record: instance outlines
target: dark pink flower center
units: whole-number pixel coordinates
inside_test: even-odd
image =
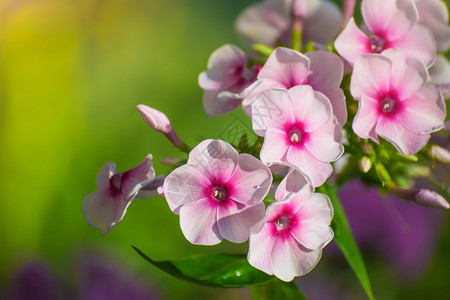
[[[291,224],[292,217],[288,215],[282,215],[281,217],[277,219],[275,223],[276,225],[277,230],[288,230],[289,228],[290,222]]]
[[[227,187],[223,185],[216,185],[218,186],[214,186],[212,190],[212,195],[214,198],[215,199],[220,202],[225,201],[228,197],[229,192]]]
[[[385,113],[390,113],[394,112],[394,111],[396,107],[396,101],[393,99],[388,97],[388,98],[383,99],[381,102],[381,110]]]
[[[304,131],[297,127],[293,127],[289,132],[289,137],[292,143],[296,144],[298,143],[302,143],[303,141]]]

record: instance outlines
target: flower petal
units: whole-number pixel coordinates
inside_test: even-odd
[[[337,160],[342,154],[344,150],[342,145],[340,141],[342,137],[342,131],[340,127],[336,122],[335,118],[331,118],[325,125],[310,133],[308,140],[304,142],[305,147],[309,150],[312,155],[318,159],[324,162],[331,162]]]
[[[269,165],[274,163],[283,164],[287,163],[286,155],[290,146],[287,142],[286,133],[283,131],[273,128],[268,128],[265,137],[264,142],[261,149],[260,156],[262,162]]]
[[[370,40],[357,26],[353,18],[351,18],[345,28],[342,32],[337,38],[335,42],[335,47],[337,52],[343,57],[351,64],[354,64],[358,57],[364,54],[371,53],[370,44],[371,44]]]
[[[302,198],[306,198],[310,196],[314,192],[314,188],[310,185],[304,175],[297,170],[293,168],[286,177],[279,184],[275,193],[275,198],[277,201],[281,201],[287,196],[291,193],[300,193],[302,196]]]
[[[217,208],[218,204],[209,199],[202,199],[185,205],[180,208],[180,227],[187,240],[193,244],[210,245],[214,245],[220,243],[222,239],[219,232],[217,224]]]
[[[370,138],[374,141],[378,143],[379,142],[375,132],[375,128],[379,118],[378,109],[379,105],[378,101],[373,99],[369,97],[364,97],[359,101],[358,110],[353,122],[352,127],[354,131],[359,137],[364,138]]]
[[[208,117],[213,117],[213,116],[225,114],[237,108],[241,104],[242,100],[233,98],[223,99],[218,99],[218,92],[204,91],[202,98],[203,103],[203,107]]]
[[[135,196],[142,187],[143,186],[151,182],[155,176],[155,172],[153,168],[152,156],[150,153],[143,162],[134,168],[130,170],[123,173],[121,183],[121,190],[123,195],[127,197]]]
[[[424,25],[429,28],[432,32],[436,42],[437,46],[437,50],[443,52],[447,50],[450,46],[450,27],[448,23],[449,18],[448,11],[446,4],[442,1],[438,0],[416,0],[415,4],[419,13],[419,23]]]
[[[265,224],[260,230],[256,232],[252,232],[249,238],[249,249],[247,258],[250,264],[254,267],[270,275],[273,274],[271,254],[273,246],[274,241],[276,236],[273,234],[272,229],[270,224]]]
[[[110,179],[116,172],[116,166],[114,162],[109,162],[102,166],[102,167],[97,176],[96,180],[96,184],[99,190],[100,189],[108,188],[110,184]]]
[[[337,6],[332,1],[308,1],[300,0],[299,2],[307,2],[307,10],[304,22],[304,29],[303,33],[305,41],[312,40],[324,45],[328,43],[339,34],[342,14]]]

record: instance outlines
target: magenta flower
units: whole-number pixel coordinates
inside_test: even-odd
[[[419,23],[425,26],[430,29],[435,39],[438,51],[446,51],[450,46],[450,27],[448,24],[449,19],[448,10],[446,5],[444,1],[438,0],[414,0],[417,9],[419,14]]]
[[[279,278],[284,281],[291,281],[296,276],[301,276],[311,271],[321,258],[322,249],[333,239],[333,232],[330,226],[333,215],[333,209],[327,196],[319,193],[313,193],[313,188],[307,184],[302,187],[298,193],[291,193],[285,198],[271,204],[267,209],[266,218],[252,228],[249,243],[248,261],[254,267]]]
[[[239,94],[249,85],[255,80],[258,69],[256,66],[250,70],[246,68],[247,59],[245,54],[239,47],[229,44],[227,44],[215,50],[209,58],[207,71],[200,74],[198,81],[201,88],[204,89],[203,100],[203,105],[206,112],[209,117],[216,115],[224,114],[236,108],[240,105],[242,98]]]
[[[393,0],[389,1],[381,0],[364,0],[361,5],[361,9],[364,21],[367,28],[370,32],[368,36],[356,26],[354,19],[350,19],[345,29],[338,37],[335,42],[335,47],[338,53],[348,61],[353,64],[360,55],[371,53],[381,53],[387,49],[392,49],[401,51],[409,57],[417,58],[427,66],[431,65],[434,59],[436,51],[436,47],[434,39],[429,29],[422,25],[418,24],[418,14],[415,6],[413,0]]]
[[[330,101],[339,124],[344,125],[347,119],[347,114],[344,94],[340,86],[343,74],[343,62],[338,56],[332,53],[324,51],[320,51],[310,52],[304,55],[294,50],[280,47],[275,50],[268,59],[258,75],[257,80],[253,85],[248,88],[249,92],[243,102],[243,108],[249,116],[251,112],[252,103],[258,94],[263,91],[272,88],[281,88],[288,89],[297,85],[310,85],[315,90],[323,93]]]
[[[262,92],[254,101],[252,105],[252,116],[253,128],[258,135],[265,137],[260,156],[262,161],[267,164],[281,164],[294,167],[307,177],[309,182],[316,187],[322,185],[331,174],[332,168],[330,162],[337,160],[343,152],[343,147],[340,142],[341,136],[341,129],[332,113],[332,109],[329,101],[322,93],[314,91],[309,85],[299,85],[288,90],[280,89],[272,89]]]
[[[320,44],[325,45],[338,35],[341,23],[341,12],[335,4],[329,1],[313,0],[267,0],[264,2],[258,3],[247,8],[239,15],[236,21],[236,31],[251,43],[262,43],[271,46],[275,46],[280,39],[286,45],[290,45],[291,36],[291,32],[295,18],[300,18],[302,23],[303,30],[302,34],[303,42],[305,43],[311,40]]]
[[[180,215],[180,225],[184,235],[192,244],[214,245],[225,239],[239,243],[248,239],[250,228],[257,222],[264,218],[265,207],[262,201],[269,189],[272,181],[271,171],[261,162],[249,154],[240,154],[229,144],[220,140],[204,140],[190,152],[187,164],[176,169],[167,176],[164,185],[164,193],[170,208],[175,213]]]
[[[386,55],[372,54],[363,55],[355,62],[350,89],[354,98],[360,100],[357,114],[353,122],[353,131],[362,138],[369,138],[378,143],[378,135],[389,141],[403,154],[410,155],[420,150],[430,140],[430,133],[441,129],[446,115],[445,106],[440,92],[435,86],[427,84],[428,74],[424,65],[418,60],[405,57],[401,52],[385,51]]]
[[[145,199],[157,194],[157,188],[163,185],[164,176],[159,176],[155,178],[155,173],[152,162],[152,156],[149,154],[143,162],[131,170],[124,172],[115,172],[116,167],[114,163],[110,162],[104,165],[98,174],[96,182],[98,189],[90,194],[84,199],[83,206],[83,214],[86,221],[92,226],[101,230],[104,235],[117,225],[123,218],[128,207],[134,198],[138,198]]]

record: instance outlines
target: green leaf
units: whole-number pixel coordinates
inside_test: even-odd
[[[275,278],[259,270],[252,267],[248,262],[245,255],[217,254],[197,256],[182,260],[166,261],[155,261],[151,259],[136,247],[132,246],[135,251],[144,259],[156,267],[173,276],[186,281],[210,287],[236,288],[269,282]]]
[[[274,280],[266,284],[262,285],[250,286],[250,292],[252,299],[257,300],[283,299],[284,300],[305,300],[307,299],[303,294],[299,288],[292,282],[284,282],[280,280]]]
[[[333,187],[326,183],[318,189],[319,191],[327,195],[330,199],[334,209],[334,217],[331,226],[335,233],[334,240],[343,253],[349,264],[355,273],[369,298],[374,299],[367,271],[361,254],[352,234],[342,205]]]

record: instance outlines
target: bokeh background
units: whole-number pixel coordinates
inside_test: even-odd
[[[0,297],[17,288],[18,275],[29,262],[38,262],[37,272],[51,273],[58,285],[75,299],[111,299],[84,293],[86,274],[94,274],[85,265],[87,260],[106,264],[104,273],[122,274],[147,287],[147,299],[248,299],[248,292],[244,289],[211,289],[194,285],[172,278],[143,261],[129,246],[135,245],[155,260],[185,258],[193,254],[225,252],[246,253],[247,244],[237,245],[225,242],[215,247],[192,246],[184,239],[177,221],[162,197],[134,201],[121,224],[105,236],[84,221],[81,208],[84,197],[95,189],[95,178],[102,165],[109,161],[116,161],[118,171],[125,171],[140,163],[148,153],[153,153],[156,174],[166,174],[171,170],[159,162],[160,158],[181,155],[163,136],[148,128],[135,108],[136,104],[145,104],[166,112],[178,134],[189,144],[194,145],[203,139],[223,137],[223,133],[237,117],[250,127],[250,122],[239,109],[228,115],[208,119],[202,108],[201,97],[202,92],[197,83],[198,74],[205,69],[209,54],[224,43],[234,43],[245,49],[249,48],[234,32],[234,19],[243,9],[256,1],[232,0],[222,1],[193,0],[0,0]],[[441,214],[434,233],[433,252],[425,269],[412,278],[403,278],[385,261],[369,253],[366,259],[375,294],[381,299],[445,299],[449,280],[450,227],[447,216]],[[323,266],[315,273],[328,272],[326,287],[351,299],[364,299],[363,291],[345,262],[328,261],[325,256]],[[97,284],[114,290],[114,278],[109,282]]]

